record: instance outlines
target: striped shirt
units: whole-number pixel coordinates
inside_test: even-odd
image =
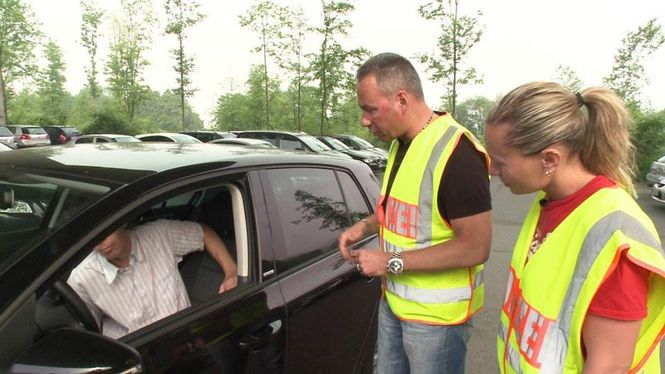
[[[73,270],[68,280],[69,285],[77,292],[95,317],[104,335],[114,338],[118,338],[165,317],[190,306],[190,302],[183,282],[178,270],[178,264],[184,255],[203,249],[203,231],[199,223],[186,221],[160,220],[140,226],[129,232],[131,243],[131,251],[128,267],[118,268],[109,262],[95,250]]]

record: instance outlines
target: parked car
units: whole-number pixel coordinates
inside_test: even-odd
[[[262,130],[249,130],[237,134],[237,138],[252,138],[267,141],[271,143],[280,149],[289,150],[303,151],[311,153],[317,153],[336,157],[351,158],[351,157],[343,153],[333,150],[329,147],[313,136],[303,132],[280,131]]]
[[[73,142],[81,135],[79,130],[73,127],[61,126],[42,126],[49,136],[52,145],[65,144],[69,142]]]
[[[362,138],[354,135],[349,135],[339,134],[333,136],[351,148],[355,150],[365,150],[373,152],[379,154],[387,159],[388,153],[385,149],[377,147],[373,145],[369,142]]]
[[[651,188],[651,198],[657,202],[665,204],[665,179],[662,179],[652,185]]]
[[[4,126],[0,126],[0,143],[4,144],[13,149],[17,148],[17,146],[15,138],[13,133],[11,130]]]
[[[0,154],[0,285],[0,365],[0,372],[81,373],[85,372],[258,373],[270,372],[293,373],[372,373],[376,337],[376,312],[380,296],[380,279],[366,278],[340,256],[336,241],[341,230],[372,213],[380,187],[367,166],[354,160],[284,152],[277,149],[254,149],[249,153],[242,147],[222,147],[213,144],[109,143],[102,147],[89,145],[42,147]],[[96,320],[66,281],[69,273],[91,252],[96,244],[120,227],[164,218],[192,220],[210,225],[226,243],[238,266],[238,287],[219,295],[217,291],[223,273],[205,250],[185,256],[179,266],[192,306],[115,340],[102,336]],[[378,238],[373,234],[362,239],[358,246],[378,249]]]
[[[143,142],[171,142],[187,144],[192,143],[202,143],[201,141],[189,135],[177,133],[153,133],[149,134],[145,134],[137,135],[136,138]]]
[[[209,143],[214,144],[223,144],[240,145],[252,148],[278,148],[271,143],[263,140],[250,138],[238,138],[234,137],[232,138],[217,139],[209,142]]]
[[[648,186],[652,186],[660,181],[665,178],[665,155],[655,161],[651,163],[650,168],[646,176],[646,182]]]
[[[81,136],[76,139],[75,144],[98,143],[103,143],[116,142],[121,143],[140,142],[142,141],[131,135],[117,134],[87,134]]]
[[[235,134],[228,132],[217,131],[207,130],[198,130],[194,131],[183,131],[179,133],[192,136],[198,139],[203,142],[208,142],[216,139],[235,138],[236,136]]]
[[[337,139],[331,136],[316,136],[319,140],[331,148],[339,152],[345,153],[353,158],[361,161],[367,164],[373,171],[384,170],[387,163],[385,158],[373,152],[360,150],[354,150],[349,147]]]
[[[18,148],[51,145],[48,133],[41,127],[29,125],[9,125],[5,127],[13,133]]]

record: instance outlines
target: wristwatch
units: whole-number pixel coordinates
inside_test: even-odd
[[[401,253],[399,252],[393,252],[390,258],[387,263],[387,271],[393,274],[401,274],[403,271],[404,266],[403,261],[401,257]]]

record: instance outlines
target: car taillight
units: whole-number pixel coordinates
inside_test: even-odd
[[[31,139],[31,136],[28,134],[21,134],[20,137],[21,140],[27,140]]]
[[[61,134],[59,136],[59,141],[61,144],[65,144],[67,141],[67,139],[65,135]]]

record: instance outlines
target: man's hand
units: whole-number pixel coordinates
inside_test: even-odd
[[[220,285],[218,293],[220,294],[224,292],[232,289],[236,287],[237,285],[237,276],[227,276],[229,277],[225,277],[223,281]]]
[[[378,232],[378,226],[376,222],[375,215],[372,215],[356,223],[342,233],[339,237],[339,244],[338,246],[341,254],[347,261],[352,262],[354,261],[350,252],[349,247],[356,243],[366,235],[373,233]]]
[[[387,270],[387,263],[391,256],[391,253],[383,252],[378,250],[360,249],[355,250],[350,250],[350,254],[352,261],[356,263],[359,271],[364,275],[371,276],[382,276],[386,274]]]

